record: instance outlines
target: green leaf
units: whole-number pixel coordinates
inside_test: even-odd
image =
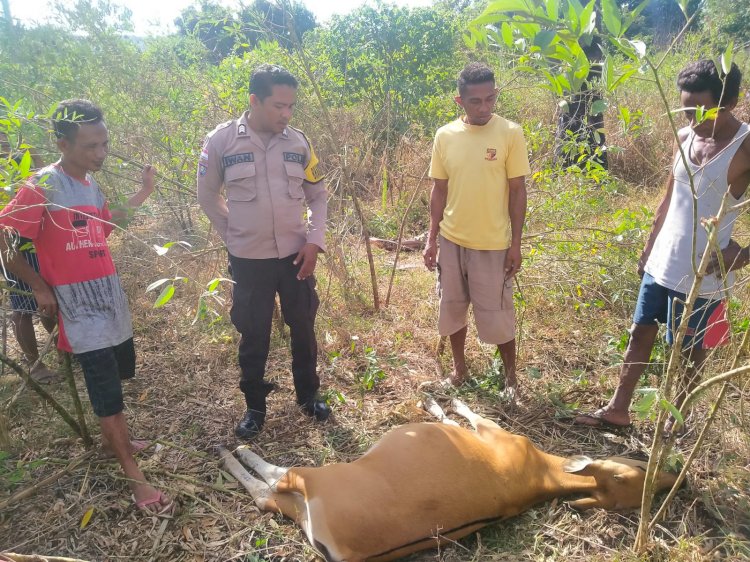
[[[542,378],[542,373],[540,369],[536,367],[529,367],[526,369],[526,373],[530,378],[534,379],[538,379],[537,380]]]
[[[503,42],[507,47],[512,48],[514,43],[513,38],[513,33],[512,28],[508,22],[503,22],[501,29],[501,35]]]
[[[629,12],[625,18],[621,31],[623,35],[627,30],[638,17],[645,8],[650,4],[650,0],[643,0],[636,8]]]
[[[548,71],[544,69],[541,69],[542,74],[546,77],[549,85],[549,89],[558,96],[562,96],[563,92],[558,82],[556,77],[554,76]]]
[[[686,20],[689,20],[688,9],[689,0],[677,0],[677,2]]]
[[[207,289],[210,293],[216,290],[219,284],[219,283],[224,282],[234,283],[234,281],[230,279],[221,277],[220,278],[216,278],[210,281],[207,285]]]
[[[602,17],[606,28],[614,37],[620,37],[622,32],[622,24],[620,12],[614,0],[602,0]]]
[[[583,9],[583,5],[577,0],[568,0],[569,7],[573,10],[577,17],[578,16],[580,15]]]
[[[616,37],[609,37],[609,42],[619,51],[628,58],[632,60],[638,60],[638,56],[630,43],[627,39],[620,39]]]
[[[191,249],[192,245],[185,241],[171,241],[161,246],[154,244],[153,247],[156,252],[159,256],[165,255],[169,250],[171,248],[176,245],[179,245],[187,249]]]
[[[678,424],[684,424],[684,419],[680,412],[678,408],[671,403],[665,399],[661,399],[659,402],[660,407],[665,410],[669,411],[672,416]]]
[[[591,0],[582,10],[579,17],[580,28],[580,33],[583,35],[592,33],[594,31],[596,23],[596,14],[594,10],[596,4],[596,0]]]
[[[643,397],[637,401],[632,407],[632,409],[637,415],[641,419],[647,418],[651,410],[656,401],[658,394],[658,390],[655,388],[641,388],[636,390],[636,393],[643,394]]]
[[[702,116],[702,120],[715,120],[718,116],[720,109],[719,107],[714,107],[704,111]]]
[[[571,91],[571,87],[570,83],[566,77],[566,76],[561,74],[557,78],[556,82],[560,88],[561,92],[570,91]]]
[[[150,284],[146,289],[146,292],[149,292],[155,289],[168,282],[172,282],[172,279],[168,278],[164,278]]]
[[[612,92],[616,89],[635,73],[637,72],[637,68],[628,65],[628,68],[623,74],[618,77],[612,85]]]
[[[632,119],[630,110],[624,106],[620,106],[619,111],[620,117],[626,129],[628,127]]]
[[[595,116],[601,114],[605,112],[608,106],[608,102],[603,99],[596,99],[591,106],[589,114]]]
[[[578,15],[580,11],[580,9],[577,12],[572,1],[568,0],[568,5],[567,22],[573,32],[577,35],[580,28],[579,23],[579,19]],[[578,6],[581,8],[579,3]]]
[[[152,308],[160,308],[166,305],[172,298],[174,294],[175,290],[174,285],[170,283],[169,285],[165,286],[161,293],[155,302]]]
[[[573,69],[575,78],[580,80],[584,80],[588,77],[590,69],[590,64],[588,59],[586,55],[582,49],[578,49],[577,58]]]
[[[607,91],[612,91],[612,85],[614,81],[615,77],[615,73],[614,64],[612,57],[608,56],[605,60],[602,66],[602,81]]]
[[[534,39],[533,44],[539,47],[543,51],[545,51],[555,38],[557,34],[555,30],[544,30],[535,35]]]
[[[527,14],[529,13],[529,6],[525,0],[495,0],[488,5],[482,15],[495,13],[510,12],[519,12]]]
[[[728,75],[730,71],[732,66],[733,52],[733,41],[730,41],[729,45],[728,45],[726,50],[722,53],[721,58],[721,68],[724,76]]]
[[[559,0],[546,0],[545,5],[547,16],[551,19],[556,20],[559,16]]]
[[[24,178],[28,177],[30,174],[30,170],[32,162],[30,151],[26,150],[23,154],[21,161],[18,167],[19,174]]]

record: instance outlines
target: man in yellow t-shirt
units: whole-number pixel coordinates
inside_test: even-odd
[[[430,231],[424,254],[425,265],[432,271],[437,264],[439,275],[440,308],[438,329],[441,336],[450,336],[454,367],[450,380],[456,387],[463,383],[467,375],[465,352],[468,306],[472,304],[478,335],[482,341],[497,345],[504,366],[507,392],[514,398],[517,389],[515,335],[515,317],[513,305],[513,279],[521,264],[521,239],[527,201],[525,178],[530,169],[524,136],[520,126],[493,113],[498,94],[493,71],[483,63],[470,63],[461,72],[458,79],[458,95],[454,100],[464,109],[464,116],[440,128],[435,136],[430,171],[434,184],[430,199]]]

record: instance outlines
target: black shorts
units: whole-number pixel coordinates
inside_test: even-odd
[[[135,377],[135,352],[133,339],[131,338],[116,346],[95,350],[74,355],[82,367],[90,401],[94,412],[98,417],[108,417],[120,413],[124,408],[122,387],[121,380],[129,379]]]
[[[15,312],[30,314],[37,311],[37,304],[32,294],[32,288],[27,284],[9,271],[5,271],[5,275],[9,285],[17,291],[21,291],[28,294],[16,292],[11,292],[10,297],[11,308]],[[39,273],[39,265],[37,255],[35,251],[25,250],[19,250],[20,254],[36,273]],[[27,239],[22,239],[21,242],[32,242]]]

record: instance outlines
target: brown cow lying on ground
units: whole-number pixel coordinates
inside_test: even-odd
[[[226,449],[219,449],[224,465],[247,488],[259,509],[283,513],[298,523],[313,545],[330,561],[387,561],[463,537],[492,522],[514,516],[536,504],[555,497],[581,493],[585,496],[569,504],[576,508],[626,509],[640,506],[646,463],[620,458],[594,460],[581,456],[565,458],[538,451],[527,438],[507,432],[494,423],[474,413],[463,403],[454,400],[453,410],[468,419],[476,431],[466,429],[446,418],[439,406],[430,400],[428,409],[444,423],[413,423],[392,429],[366,453],[354,462],[307,468],[284,468],[270,465],[244,446],[235,451],[242,461],[262,477],[265,482],[252,477]],[[662,489],[674,483],[675,475],[662,473],[657,488]]]

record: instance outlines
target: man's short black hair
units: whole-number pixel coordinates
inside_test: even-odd
[[[249,88],[249,93],[257,96],[261,101],[272,94],[272,87],[275,85],[286,85],[296,89],[298,86],[298,81],[289,71],[279,65],[267,64],[263,64],[255,69],[250,77]]]
[[[689,64],[679,73],[677,83],[679,90],[691,93],[710,91],[714,101],[720,106],[737,99],[739,95],[741,80],[741,73],[737,65],[733,62],[728,74],[724,76],[718,70],[714,62],[708,59],[704,59]]]
[[[81,124],[95,124],[103,121],[103,115],[102,110],[91,101],[83,99],[68,99],[60,102],[57,107],[53,115],[52,122],[55,135],[58,139],[65,138],[70,141],[74,141],[76,132]]]
[[[473,62],[467,64],[460,73],[457,82],[459,95],[462,95],[468,85],[490,82],[495,83],[495,78],[494,73],[490,67],[484,63],[478,62]]]

